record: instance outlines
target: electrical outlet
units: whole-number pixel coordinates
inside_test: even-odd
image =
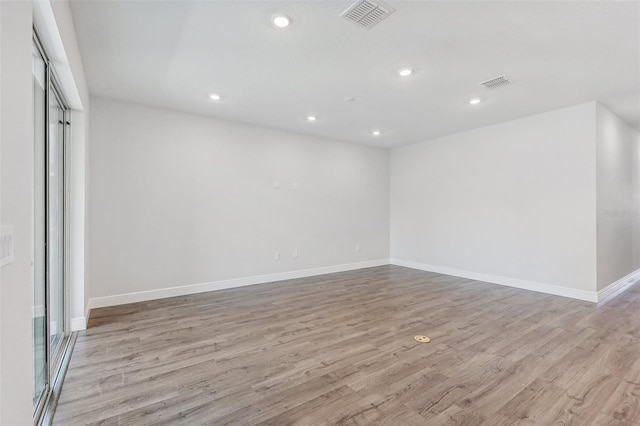
[[[11,263],[14,261],[14,241],[13,226],[9,225],[5,225],[0,228],[0,268]]]
[[[274,255],[274,260],[276,261],[280,260],[280,251],[276,251]]]
[[[293,258],[298,258],[298,251],[299,250],[295,249],[293,251]]]
[[[293,190],[297,190],[298,188],[298,184],[297,182],[293,182],[292,187]]]
[[[274,181],[274,189],[279,189],[280,187],[279,181]]]
[[[360,252],[361,251],[361,247],[360,244],[357,244],[355,248],[356,253],[357,252]]]

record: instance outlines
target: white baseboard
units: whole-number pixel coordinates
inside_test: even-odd
[[[45,312],[44,305],[35,305],[37,306],[32,306],[32,318],[36,318],[43,317],[45,316]]]
[[[179,296],[265,283],[360,269],[391,264],[420,270],[454,276],[554,295],[592,302],[601,302],[618,294],[636,282],[640,279],[640,270],[634,272],[612,284],[599,292],[582,290],[501,276],[415,262],[398,259],[380,259],[376,260],[295,271],[211,282],[109,296],[92,298],[88,302],[85,317],[72,318],[71,323],[72,331],[86,329],[86,323],[91,309]]]
[[[80,331],[86,329],[86,317],[78,317],[76,318],[71,318],[70,323],[71,331]],[[45,316],[45,312],[44,305],[38,305],[32,307],[32,318],[43,317]],[[57,328],[56,323],[53,321],[50,328],[53,334]]]
[[[90,305],[91,301],[90,299],[86,302],[85,307],[85,328],[87,324],[88,325],[90,314],[91,307]]]
[[[77,317],[75,318],[71,318],[70,325],[72,333],[74,331],[81,331],[86,329],[87,321],[86,322],[86,317]]]
[[[489,274],[469,271],[448,267],[425,264],[397,259],[391,259],[390,264],[421,270],[459,277],[528,290],[592,302],[598,302],[598,293],[589,291],[558,286],[542,283]]]
[[[631,286],[640,281],[640,269],[634,271],[622,278],[609,285],[603,289],[597,292],[598,298],[598,303],[600,304],[610,300],[617,296]]]
[[[377,260],[294,271],[226,280],[167,288],[102,297],[90,298],[87,309],[87,319],[91,309],[145,301],[199,293],[278,281],[308,277],[332,273],[348,271],[378,266],[389,265],[389,259],[381,259]]]

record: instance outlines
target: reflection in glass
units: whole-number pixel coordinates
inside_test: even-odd
[[[64,238],[64,195],[63,191],[64,185],[63,153],[64,128],[65,124],[64,111],[53,89],[49,98],[49,130],[48,153],[48,238],[48,260],[49,300],[49,313],[50,349],[51,359],[55,360],[59,343],[63,337],[64,323],[63,311],[64,289],[63,281],[64,251],[63,242]]]
[[[45,172],[44,168],[46,139],[45,134],[46,129],[45,125],[46,99],[45,95],[46,79],[45,64],[37,48],[34,43],[33,49],[32,60],[34,115],[34,158],[35,162],[34,173],[34,273],[32,285],[32,314],[33,368],[33,400],[35,408],[46,390],[48,373],[47,368],[46,294],[45,263],[45,218],[46,214],[45,191]]]

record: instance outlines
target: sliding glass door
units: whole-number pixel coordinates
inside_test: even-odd
[[[46,310],[46,222],[45,161],[46,157],[47,107],[47,74],[45,61],[36,42],[34,40],[32,58],[34,117],[34,240],[34,276],[32,284],[32,330],[33,370],[33,400],[36,411],[43,405],[48,388],[48,356],[47,352],[48,340]]]
[[[61,356],[68,332],[66,309],[65,252],[65,188],[67,184],[65,177],[65,149],[69,125],[67,108],[46,55],[36,35],[34,33],[32,70],[33,76],[34,134],[34,267],[32,313],[33,370],[32,374],[33,388],[34,420],[40,419],[51,394],[52,384],[59,371]]]

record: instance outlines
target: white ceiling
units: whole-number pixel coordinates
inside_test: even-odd
[[[369,31],[338,16],[354,2],[332,1],[233,1],[72,1],[72,11],[91,91],[95,95],[342,140],[387,147],[415,142],[598,99],[640,131],[640,2],[525,1],[388,1],[397,11]],[[484,89],[478,83],[503,74],[514,81],[512,85],[497,89]],[[293,19],[292,25],[284,29],[274,27],[270,20],[275,13],[285,13]],[[413,67],[416,73],[404,79],[396,74],[401,67]],[[467,103],[472,96],[484,99],[474,107]],[[207,96],[214,91],[223,97],[215,103]],[[307,122],[306,115],[317,115],[318,121]],[[373,137],[372,129],[382,130],[382,135]],[[356,97],[356,102],[345,102],[344,97]]]

